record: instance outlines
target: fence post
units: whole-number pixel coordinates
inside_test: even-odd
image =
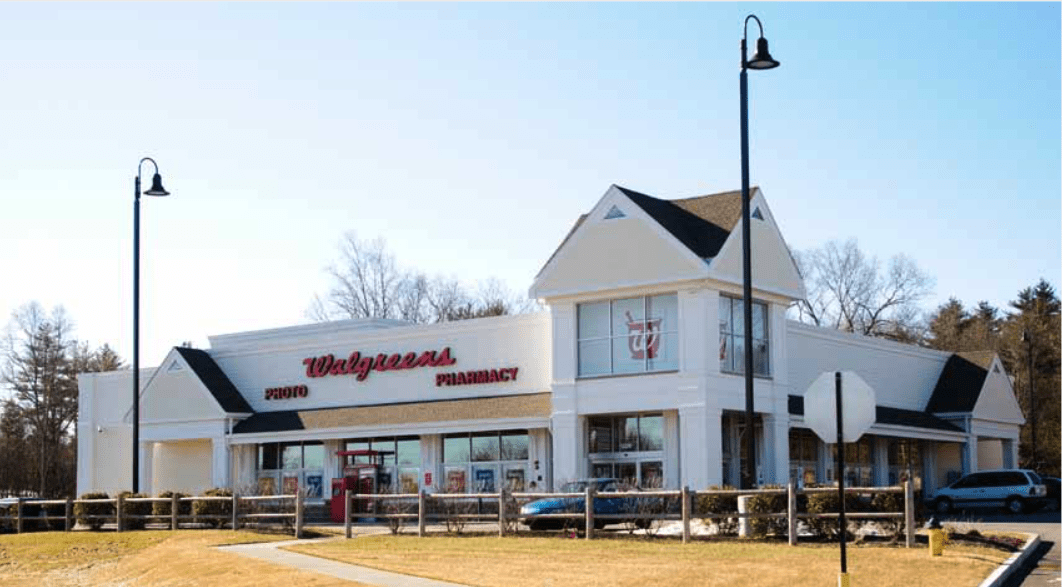
[[[904,517],[906,541],[906,548],[912,548],[915,546],[915,528],[914,503],[913,486],[910,480],[904,482]]]
[[[418,537],[423,537],[426,532],[426,491],[422,487],[418,496]]]
[[[787,487],[787,498],[788,528],[787,532],[788,536],[788,542],[790,546],[796,546],[798,537],[797,534],[797,506],[796,485],[791,479]]]
[[[348,489],[344,489],[344,530],[345,538],[350,539],[352,536],[352,521],[351,517],[352,511],[352,490]]]
[[[73,501],[71,498],[67,498],[65,506],[65,531],[71,531],[73,527],[72,511],[73,505]]]
[[[690,525],[691,507],[691,498],[688,484],[684,485],[681,490],[681,503],[682,525],[682,540],[684,544],[689,542],[691,537]]]
[[[174,492],[171,497],[171,530],[177,530],[179,524],[178,520],[179,498],[177,492]]]
[[[232,497],[232,516],[231,525],[233,530],[238,530],[238,508],[239,498],[236,492],[234,490]]]
[[[594,506],[593,497],[596,492],[595,491],[593,485],[588,483],[585,492],[585,500],[584,504],[585,516],[585,529],[586,539],[589,540],[593,538],[594,526]]]
[[[24,498],[18,496],[16,503],[16,527],[17,533],[22,533],[23,529],[23,510],[22,506]]]
[[[303,500],[301,492],[296,491],[295,504],[296,508],[295,517],[295,537],[301,539],[303,531]]]
[[[504,537],[506,530],[506,488],[503,487],[499,493],[499,511],[498,515],[499,531],[499,537]]]
[[[123,530],[123,495],[119,494],[116,499],[116,512],[115,516],[117,528],[117,531],[120,532]]]

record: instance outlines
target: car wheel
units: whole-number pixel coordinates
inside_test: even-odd
[[[947,514],[951,512],[952,508],[952,503],[950,499],[946,498],[940,498],[936,500],[934,506],[934,510],[939,514]]]
[[[1020,514],[1025,512],[1025,506],[1024,502],[1021,498],[1017,497],[1010,497],[1006,502],[1005,507],[1010,513],[1015,514]]]
[[[535,532],[545,530],[541,521],[534,520],[527,523],[529,530]]]

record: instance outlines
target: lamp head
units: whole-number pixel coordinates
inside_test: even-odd
[[[768,41],[762,36],[758,39],[756,52],[751,59],[747,63],[747,69],[764,70],[776,68],[781,64],[771,56],[768,49]]]
[[[166,196],[170,195],[170,192],[166,191],[162,185],[161,177],[159,173],[155,173],[152,180],[151,188],[144,192],[144,195],[153,196]]]

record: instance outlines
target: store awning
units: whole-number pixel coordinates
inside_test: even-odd
[[[549,418],[551,411],[551,393],[540,393],[380,405],[267,412],[259,412],[236,424],[233,430],[234,435],[305,430],[323,430],[356,427],[478,420]]]

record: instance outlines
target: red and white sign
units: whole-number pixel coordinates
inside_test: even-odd
[[[357,381],[364,381],[372,371],[381,371],[402,370],[426,367],[450,366],[457,362],[451,355],[450,347],[446,347],[441,351],[426,351],[419,353],[415,352],[373,355],[369,354],[363,355],[358,351],[352,352],[347,359],[337,358],[331,354],[307,358],[302,361],[306,368],[306,376],[312,378],[355,374]]]
[[[628,344],[632,359],[657,358],[660,342],[660,326],[663,318],[642,321],[633,319],[631,312],[626,311],[628,331]]]

